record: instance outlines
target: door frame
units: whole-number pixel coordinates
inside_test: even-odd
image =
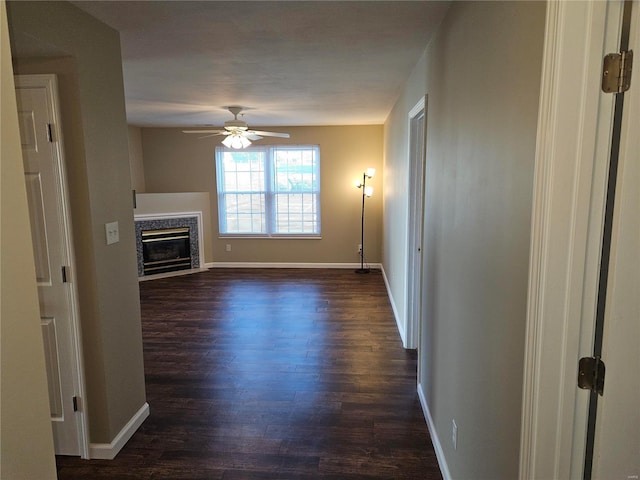
[[[61,221],[60,230],[63,234],[63,261],[67,268],[68,288],[65,289],[70,312],[71,354],[73,361],[72,370],[73,384],[76,395],[79,399],[79,407],[76,415],[79,452],[80,458],[89,459],[89,438],[87,416],[86,388],[83,359],[77,285],[77,271],[75,261],[75,254],[72,239],[72,228],[63,139],[59,100],[57,75],[53,74],[33,74],[31,75],[15,75],[15,87],[45,88],[53,124],[52,128],[54,140],[51,145],[53,158],[57,172],[57,182],[59,201],[58,210]]]
[[[425,168],[426,154],[427,114],[428,98],[425,94],[408,113],[408,148],[409,164],[407,184],[408,199],[407,220],[408,231],[407,236],[406,263],[406,287],[405,310],[406,314],[405,325],[404,347],[408,349],[418,349],[420,330],[420,320],[422,309],[422,268],[424,229]],[[424,125],[423,140],[420,153],[413,146],[412,123],[422,112],[424,119]],[[412,218],[420,220],[412,223]]]
[[[591,355],[592,343],[584,340],[592,337],[597,293],[597,277],[602,229],[614,96],[601,93],[600,84],[603,51],[617,51],[622,5],[618,0],[602,2],[547,2],[546,26],[537,133],[524,365],[519,478],[582,478],[588,401],[588,392],[577,389],[577,365],[579,357]],[[607,27],[608,18],[613,28]]]

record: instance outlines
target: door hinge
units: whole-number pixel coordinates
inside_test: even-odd
[[[79,410],[79,400],[77,396],[73,396],[72,398],[73,404],[73,411],[76,412]]]
[[[53,141],[53,136],[52,125],[49,123],[47,123],[46,126],[46,130],[47,138],[48,142],[52,143]]]
[[[616,53],[607,54],[604,58],[602,76],[602,90],[606,93],[621,93],[625,92],[630,88],[633,62],[633,50]]]
[[[69,278],[67,271],[67,267],[66,266],[62,266],[61,268],[62,276],[62,281],[63,283],[67,283],[69,281],[68,277]]]
[[[604,382],[605,378],[605,365],[600,357],[584,357],[579,360],[578,383],[578,388],[590,390],[599,394],[603,395]]]

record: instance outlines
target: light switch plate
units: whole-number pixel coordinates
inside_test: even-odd
[[[105,225],[106,237],[106,241],[107,245],[110,245],[119,242],[119,226],[117,220],[116,222],[106,223]]]

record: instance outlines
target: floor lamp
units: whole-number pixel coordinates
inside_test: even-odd
[[[361,234],[360,255],[361,259],[360,264],[360,268],[355,270],[355,273],[364,274],[369,273],[370,269],[364,267],[364,229],[365,207],[365,197],[371,197],[374,189],[370,186],[366,186],[366,180],[371,179],[375,173],[375,168],[368,168],[363,174],[362,183],[358,180],[355,185],[359,188],[362,188],[362,198],[361,221]]]

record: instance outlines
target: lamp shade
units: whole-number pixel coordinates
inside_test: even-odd
[[[365,172],[367,177],[370,178],[372,178],[375,174],[376,171],[375,168],[367,168],[366,172]]]
[[[367,197],[371,197],[373,193],[373,187],[369,186],[366,186],[364,192]]]

